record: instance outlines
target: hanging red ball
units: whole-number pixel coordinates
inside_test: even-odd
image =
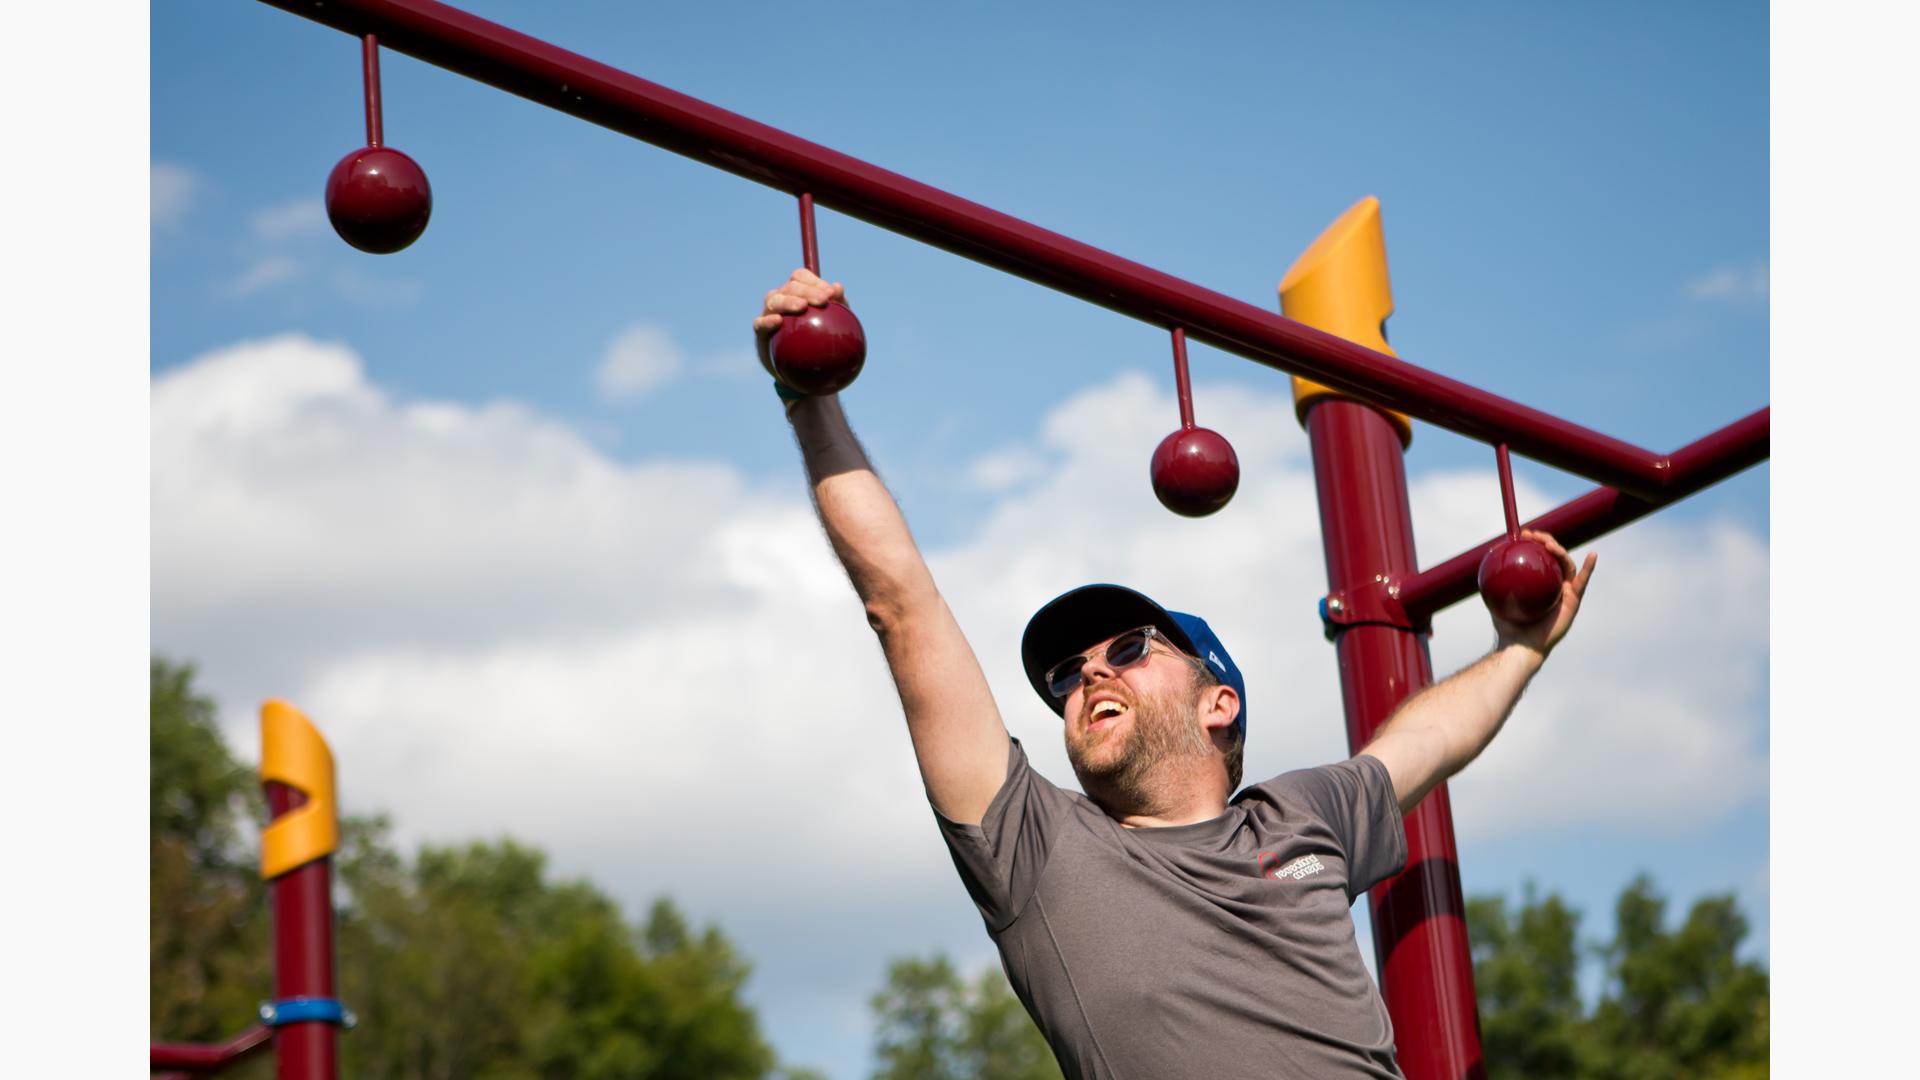
[[[431,191],[424,171],[409,157],[396,149],[384,147],[361,147],[342,158],[332,169],[326,184],[325,201],[329,219],[341,238],[357,249],[378,255],[398,252],[417,240],[427,225],[432,206]]]
[[[1151,458],[1151,475],[1154,492],[1163,505],[1174,512],[1188,517],[1202,517],[1213,513],[1225,506],[1237,490],[1239,467],[1236,454],[1227,439],[1210,429],[1195,427],[1175,431],[1160,442]]]
[[[867,344],[861,324],[849,308],[836,301],[823,306],[810,306],[803,315],[786,315],[768,343],[768,357],[774,377],[795,392],[808,395],[823,395],[837,392],[853,382],[863,368]]]
[[[1543,545],[1531,540],[1519,539],[1499,542],[1483,559],[1478,570],[1478,585],[1482,599],[1494,615],[1510,623],[1525,625],[1538,622],[1553,612],[1560,600],[1563,571],[1559,562]]]

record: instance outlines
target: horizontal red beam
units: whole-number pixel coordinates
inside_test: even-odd
[[[1512,451],[1637,496],[1660,499],[1670,470],[1667,458],[1442,376],[901,176],[432,0],[261,0],[357,37],[375,33],[383,46],[779,190],[812,194],[816,202],[873,224],[1168,329],[1181,326],[1190,337],[1263,364],[1302,376],[1487,443],[1507,443]]]
[[[1767,459],[1770,453],[1770,408],[1764,408],[1679,450],[1668,457],[1670,478],[1659,499],[1644,499],[1604,486],[1527,522],[1523,527],[1549,532],[1569,549],[1590,541]],[[1419,573],[1399,584],[1399,600],[1405,611],[1417,621],[1476,593],[1478,567],[1485,554],[1506,537],[1504,532],[1463,553]]]
[[[150,1043],[150,1071],[166,1069],[193,1072],[210,1072],[227,1066],[270,1044],[273,1030],[265,1025],[257,1025],[222,1043],[214,1044],[180,1043]]]

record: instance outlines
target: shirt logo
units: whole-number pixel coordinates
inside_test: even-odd
[[[1315,854],[1309,854],[1296,858],[1282,865],[1277,865],[1280,857],[1270,852],[1261,852],[1258,861],[1262,876],[1274,880],[1289,878],[1296,881],[1324,870],[1325,866]]]

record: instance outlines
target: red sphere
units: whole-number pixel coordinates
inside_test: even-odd
[[[863,368],[867,345],[861,324],[849,308],[838,302],[829,302],[825,307],[811,306],[803,315],[785,315],[767,346],[773,376],[793,391],[809,395],[833,394],[853,382]]]
[[[1155,494],[1167,509],[1184,516],[1201,517],[1213,513],[1225,506],[1235,493],[1239,478],[1239,467],[1236,454],[1226,439],[1209,428],[1182,428],[1163,439],[1154,452],[1151,462],[1151,477]]]
[[[1563,575],[1559,561],[1543,546],[1535,541],[1522,539],[1504,541],[1497,545],[1483,558],[1478,571],[1478,586],[1483,600],[1494,615],[1508,622],[1521,625],[1538,622],[1554,610],[1560,598]]]
[[[427,226],[433,200],[425,172],[407,155],[389,147],[364,147],[347,154],[333,168],[326,183],[325,200],[329,219],[339,236],[354,247],[370,253],[385,254],[401,251],[415,241]]]

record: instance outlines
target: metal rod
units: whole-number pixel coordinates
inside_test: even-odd
[[[1525,456],[1627,492],[1656,498],[1666,482],[1669,462],[1651,452],[1339,338],[764,125],[432,0],[260,0],[355,35],[378,34],[383,46],[788,193],[807,193],[835,210],[1164,328],[1183,326],[1194,339],[1488,443],[1505,442]]]
[[[255,1025],[223,1043],[213,1044],[183,1043],[150,1043],[150,1070],[175,1069],[198,1072],[214,1071],[242,1059],[267,1046],[271,1042],[272,1030],[264,1025]]]
[[[1190,429],[1195,426],[1184,328],[1176,326],[1172,330],[1172,337],[1176,386],[1182,429]]]
[[[364,97],[365,101],[367,145],[371,147],[380,147],[383,141],[382,112],[377,36],[370,33],[364,36],[362,46]]]
[[[817,277],[820,273],[816,227],[812,194],[803,191],[799,196],[799,209],[803,256],[803,265]]]
[[[1550,532],[1565,546],[1573,549],[1768,459],[1770,453],[1769,408],[1763,408],[1672,453],[1672,482],[1659,499],[1644,499],[1607,487],[1598,488],[1527,522],[1525,527]],[[1501,538],[1494,538],[1401,581],[1398,599],[1409,615],[1419,620],[1475,594],[1479,562]]]
[[[1505,520],[1508,539],[1515,540],[1519,539],[1520,526],[1517,513],[1509,450],[1505,443],[1498,443],[1496,447],[1496,460],[1503,501]]]

